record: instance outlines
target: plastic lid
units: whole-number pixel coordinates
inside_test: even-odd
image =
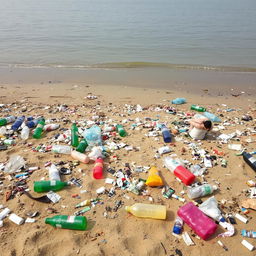
[[[128,212],[130,212],[130,206],[125,206],[125,210]]]
[[[181,234],[181,227],[177,226],[174,226],[173,229],[173,233],[177,234]]]

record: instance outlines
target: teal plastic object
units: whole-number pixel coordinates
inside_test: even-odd
[[[204,112],[203,115],[213,122],[221,122],[221,119],[217,116],[214,114],[208,112]]]
[[[172,99],[171,103],[174,104],[178,105],[186,103],[186,99],[184,98],[177,98],[173,100]]]

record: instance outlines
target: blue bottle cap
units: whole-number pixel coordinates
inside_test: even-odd
[[[173,229],[173,233],[177,234],[181,234],[181,227],[177,226],[174,226]]]

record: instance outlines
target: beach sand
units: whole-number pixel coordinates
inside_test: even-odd
[[[89,226],[87,231],[57,229],[44,223],[44,218],[54,216],[46,210],[50,206],[60,214],[73,215],[76,210],[74,206],[83,200],[97,197],[96,190],[104,185],[108,190],[113,186],[105,183],[105,179],[95,181],[92,177],[93,160],[88,164],[81,164],[72,170],[72,175],[62,176],[63,181],[73,177],[83,179],[83,188],[74,186],[57,192],[61,197],[60,202],[48,205],[34,201],[24,195],[17,193],[13,199],[5,201],[5,194],[14,180],[8,180],[8,174],[2,174],[3,184],[0,188],[1,203],[18,215],[25,218],[27,213],[36,211],[40,213],[35,223],[26,223],[19,226],[4,218],[4,226],[0,228],[0,241],[1,255],[52,256],[85,255],[92,256],[105,255],[110,256],[143,255],[162,256],[178,255],[177,248],[184,255],[252,255],[240,242],[244,239],[240,234],[241,229],[255,230],[256,214],[252,209],[248,214],[249,224],[244,224],[238,220],[235,226],[236,232],[233,237],[221,238],[216,237],[225,230],[218,226],[217,232],[207,241],[199,240],[188,226],[184,224],[184,231],[188,232],[196,245],[188,247],[183,240],[172,236],[173,223],[178,209],[183,203],[174,199],[166,199],[162,196],[161,188],[147,188],[147,195],[136,195],[126,190],[116,189],[116,195],[110,198],[105,194],[100,196],[102,204],[98,204],[84,215],[88,218]],[[29,82],[15,78],[20,81],[2,79],[0,85],[1,103],[6,105],[1,108],[1,116],[12,114],[19,116],[43,115],[46,119],[55,118],[62,128],[70,128],[71,124],[65,120],[78,121],[91,120],[93,116],[100,115],[102,121],[112,119],[111,123],[119,123],[126,119],[124,126],[129,135],[119,141],[139,149],[128,151],[122,148],[109,154],[118,156],[118,161],[112,163],[108,157],[104,162],[104,177],[114,178],[106,171],[109,166],[116,170],[123,169],[126,162],[138,166],[156,166],[160,172],[165,184],[175,189],[177,196],[187,187],[176,180],[173,174],[163,166],[163,155],[156,160],[155,156],[157,149],[165,145],[161,136],[156,138],[144,136],[150,130],[139,125],[136,129],[131,129],[131,125],[138,122],[134,119],[139,118],[144,121],[146,117],[165,122],[170,129],[174,129],[173,121],[179,121],[184,114],[190,111],[191,104],[198,104],[206,107],[208,111],[222,116],[222,120],[229,124],[220,133],[228,134],[237,130],[244,132],[256,126],[255,94],[241,87],[233,89],[229,87],[223,95],[216,96],[216,89],[205,86],[198,88],[170,84],[169,88],[138,88],[122,84],[116,85],[97,83],[92,80],[67,82],[48,79]],[[251,179],[255,180],[255,173],[243,160],[241,156],[235,156],[236,151],[229,150],[227,144],[220,144],[216,139],[215,133],[211,132],[207,139],[197,143],[202,148],[209,151],[209,155],[215,155],[212,150],[216,149],[225,153],[224,157],[228,162],[227,169],[220,166],[221,157],[217,156],[218,165],[208,169],[204,177],[198,177],[197,181],[206,181],[220,188],[214,194],[219,203],[226,201],[221,205],[223,212],[239,212],[238,204],[246,198],[245,191],[249,189],[245,182]],[[41,144],[49,145],[53,136],[61,131],[57,130],[44,134],[40,141],[30,137],[26,143],[17,137],[17,144],[9,147],[7,151],[0,151],[0,163],[5,162],[13,154],[19,155],[26,159],[27,167],[36,166],[41,167],[26,180],[31,193],[35,197],[40,196],[33,191],[33,182],[48,177],[48,172],[44,166],[46,162],[73,161],[69,155],[57,155],[50,152],[35,152],[31,149]],[[158,220],[137,218],[125,212],[124,207],[136,202],[162,204],[167,206],[167,220]],[[188,146],[188,142],[194,142],[183,134],[177,134],[170,146],[173,151],[167,155],[175,153],[181,158],[195,164],[201,161],[192,159],[192,151]],[[240,135],[239,141],[230,142],[242,144],[249,152],[255,150],[255,134]],[[188,103],[181,105],[172,105],[169,101],[177,97],[185,97]],[[115,202],[121,200],[124,204],[116,211],[108,212],[108,217],[104,216],[107,207],[114,208]],[[145,109],[141,112],[128,112],[128,106],[139,104]],[[176,108],[180,116],[167,113],[163,108],[172,106]],[[147,172],[138,173],[134,172],[131,177],[147,179]],[[254,120],[247,122],[241,122],[241,117],[246,114],[251,115]],[[67,104],[67,111],[55,111],[60,104]],[[229,248],[227,252],[217,244],[219,239]],[[86,98],[87,95],[96,95],[97,99],[91,100]],[[80,199],[72,198],[73,193],[80,195]],[[184,198],[187,202],[191,201],[185,192]],[[250,242],[256,246],[254,239],[246,238]],[[88,190],[81,195],[80,190]],[[22,108],[26,107],[25,112],[21,112]],[[234,109],[230,113],[227,109]]]

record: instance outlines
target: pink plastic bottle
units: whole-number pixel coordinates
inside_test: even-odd
[[[190,202],[179,208],[178,212],[178,216],[191,228],[195,231],[195,233],[203,239],[205,240],[209,238],[216,230],[217,226],[213,220],[212,220],[208,217],[197,207],[191,202]]]

